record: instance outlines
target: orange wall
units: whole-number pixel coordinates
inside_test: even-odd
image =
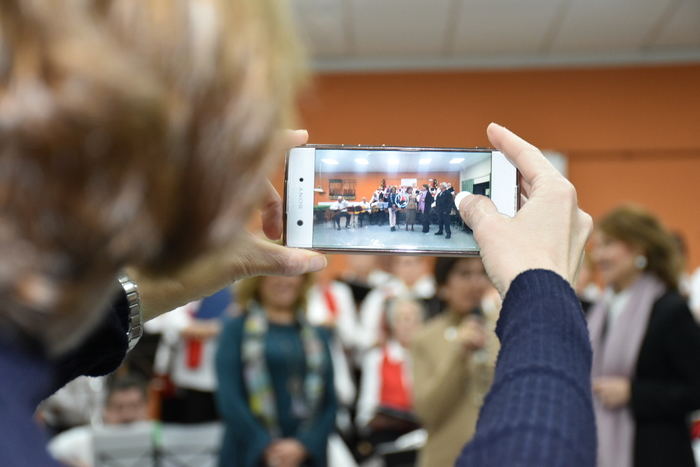
[[[402,178],[417,178],[419,187],[428,182],[428,178],[436,178],[440,182],[450,182],[457,190],[459,187],[459,173],[432,173],[423,179],[414,172],[402,174],[393,174],[390,178],[384,174],[370,173],[365,174],[349,173],[322,174],[317,177],[315,186],[323,188],[326,193],[320,194],[316,194],[315,203],[322,201],[332,201],[328,194],[329,184],[328,179],[352,179],[356,180],[356,197],[354,201],[360,201],[364,196],[369,202],[375,190],[381,185],[381,180],[385,179],[387,186],[399,186]]]
[[[492,120],[511,128],[542,148],[560,151],[568,156],[570,178],[578,188],[581,206],[597,217],[623,201],[635,201],[653,210],[671,227],[682,232],[690,245],[691,265],[700,267],[700,65],[675,66],[508,71],[427,72],[371,74],[331,74],[318,77],[300,103],[302,125],[308,129],[312,143],[380,144],[431,146],[488,146],[484,127]],[[334,262],[334,272],[343,266],[342,257]]]

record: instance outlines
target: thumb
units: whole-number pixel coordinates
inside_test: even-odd
[[[479,226],[484,219],[494,216],[499,216],[497,209],[491,199],[481,195],[475,195],[467,191],[463,191],[455,196],[455,203],[459,211],[462,218],[471,229],[476,232],[479,228]]]
[[[316,272],[326,267],[327,261],[325,256],[312,251],[285,247],[271,242],[256,238],[255,240],[254,253],[250,269],[257,275],[282,275],[289,276],[298,275],[310,272]]]

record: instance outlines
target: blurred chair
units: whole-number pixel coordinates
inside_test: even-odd
[[[111,426],[95,428],[93,435],[95,467],[216,467],[218,458],[218,452],[223,431],[222,425],[218,423],[194,424],[160,424],[148,422],[124,426]]]

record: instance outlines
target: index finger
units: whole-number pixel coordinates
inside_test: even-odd
[[[530,183],[538,176],[546,174],[559,174],[556,170],[544,156],[538,148],[518,136],[514,133],[502,126],[492,122],[487,128],[487,134],[490,142],[506,156],[518,169],[526,181]]]

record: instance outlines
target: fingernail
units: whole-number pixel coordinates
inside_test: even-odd
[[[322,255],[318,255],[311,258],[309,262],[309,272],[314,272],[319,271],[323,269],[327,266],[327,260],[325,256]]]
[[[458,210],[460,209],[460,205],[462,201],[463,200],[468,197],[472,195],[473,194],[467,191],[462,191],[455,196],[455,204]]]
[[[303,135],[308,135],[308,130],[304,129],[298,129],[294,130],[295,135],[296,134]]]

